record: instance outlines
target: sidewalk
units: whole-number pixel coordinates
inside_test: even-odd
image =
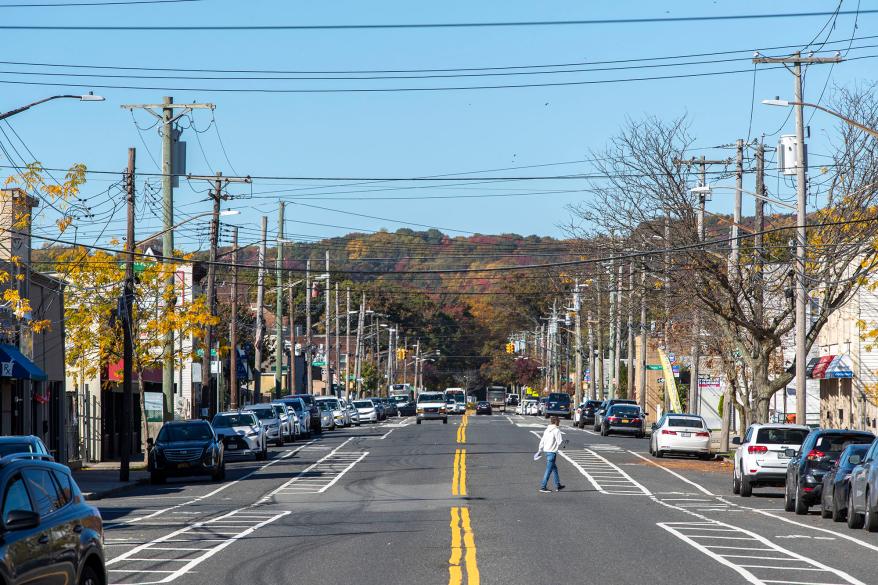
[[[93,463],[78,470],[73,471],[73,476],[87,500],[95,500],[113,496],[148,482],[149,478],[145,462],[142,456],[138,459],[136,455],[130,464],[128,482],[119,481],[120,462],[116,461]]]

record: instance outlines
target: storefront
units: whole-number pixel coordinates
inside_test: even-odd
[[[866,417],[866,395],[855,385],[854,370],[850,357],[845,354],[839,355],[827,355],[811,359],[807,369],[809,377],[820,382],[821,413],[820,426],[826,428],[862,429],[874,430],[874,422]]]
[[[59,398],[53,395],[53,385],[47,383],[47,375],[43,370],[20,352],[15,346],[8,344],[0,344],[0,435],[35,435],[41,438],[51,450],[57,441],[55,436],[50,431],[56,427],[52,424],[54,420],[52,407]]]

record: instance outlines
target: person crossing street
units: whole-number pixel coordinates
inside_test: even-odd
[[[540,441],[538,449],[537,456],[541,453],[545,453],[546,457],[546,468],[539,491],[543,493],[549,493],[548,484],[551,475],[554,477],[555,486],[557,491],[563,490],[565,486],[561,484],[556,463],[557,454],[565,441],[564,436],[560,429],[560,419],[556,416],[552,416],[549,424],[545,430]]]

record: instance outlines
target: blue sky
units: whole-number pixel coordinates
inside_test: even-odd
[[[369,93],[269,93],[94,88],[108,100],[100,104],[57,101],[10,119],[20,141],[8,130],[0,138],[16,163],[10,142],[29,160],[21,141],[49,168],[84,162],[93,170],[122,170],[129,145],[138,148],[138,171],[157,172],[149,154],[158,159],[161,144],[155,129],[139,132],[121,103],[160,102],[163,95],[173,95],[176,102],[215,102],[215,127],[208,112],[195,112],[194,124],[203,134],[186,131],[190,172],[282,177],[414,177],[580,161],[602,147],[628,117],[689,115],[698,146],[708,147],[779,130],[787,111],[758,104],[761,98],[792,95],[792,77],[787,71],[762,69],[754,76],[747,52],[760,47],[808,44],[828,19],[810,18],[580,26],[390,30],[119,32],[93,31],[4,31],[2,61],[136,67],[332,71],[515,66],[641,58],[734,50],[739,61],[673,68],[459,79],[360,81],[257,81],[102,78],[13,74],[9,72],[92,73],[96,71],[0,64],[0,111],[55,93],[80,93],[90,85],[143,85],[180,88],[275,88],[386,87],[577,81],[742,69],[748,73],[682,79],[515,89]],[[194,25],[229,24],[341,24],[549,20],[742,14],[834,9],[837,2],[594,2],[450,1],[439,3],[330,1],[321,2],[205,0],[201,2],[143,6],[0,9],[0,21],[6,24]],[[255,240],[262,213],[274,224],[278,199],[467,232],[563,235],[567,204],[588,197],[585,193],[544,193],[586,187],[579,181],[508,182],[437,187],[436,183],[379,183],[343,187],[324,181],[260,179],[251,187],[255,197],[228,202],[243,213],[231,220],[242,227],[242,241]],[[286,231],[303,240],[343,234],[348,228],[393,230],[408,224],[290,205]],[[113,178],[98,174],[83,190],[96,216],[94,222],[78,221],[79,241],[103,243],[124,231],[124,213]],[[845,85],[873,80],[873,60],[865,59],[811,69],[806,77],[806,96],[815,101],[827,83]],[[184,185],[176,192],[179,218],[208,210],[202,184]],[[155,212],[158,182],[143,192],[139,237],[160,227]],[[484,173],[489,175],[586,173],[592,165],[581,163]],[[811,120],[811,153],[827,152],[826,137],[836,122],[819,114]],[[191,250],[205,246],[206,222],[193,222],[179,234],[178,243]],[[853,16],[842,16],[819,39],[844,40],[853,35]],[[876,34],[876,15],[859,15],[856,37]],[[716,193],[711,206],[717,212],[729,210],[729,194]],[[85,84],[85,88],[9,84],[2,81]],[[51,213],[42,213],[39,233],[52,234]],[[134,117],[143,129],[154,121],[142,111]],[[730,150],[699,150],[709,157],[726,157]],[[849,56],[878,55],[878,49],[861,48]],[[878,44],[878,39],[854,40],[854,47]],[[792,194],[793,186],[780,184],[780,196]],[[856,1],[844,0],[842,10],[856,10]],[[250,194],[250,187],[232,187],[232,193]],[[100,72],[112,75],[133,73],[110,69]],[[1,151],[0,164],[10,165]]]

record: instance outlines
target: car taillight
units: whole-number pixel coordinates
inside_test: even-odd
[[[618,417],[612,416],[607,418],[608,422],[615,423],[613,422],[618,422],[620,419]]]
[[[755,453],[765,453],[769,450],[766,446],[760,445],[750,445],[752,446],[748,446],[748,453],[754,454]]]
[[[807,456],[807,460],[812,461],[816,461],[823,458],[826,454],[824,452],[814,449],[809,452]]]
[[[707,432],[697,432],[695,436],[698,437],[709,437],[711,433]]]
[[[677,435],[677,433],[678,432],[665,429],[661,431],[663,435]]]

